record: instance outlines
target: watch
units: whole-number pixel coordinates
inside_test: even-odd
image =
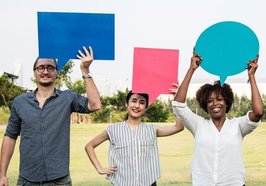
[[[91,73],[89,73],[87,74],[82,76],[83,79],[89,78],[93,78],[92,77]]]

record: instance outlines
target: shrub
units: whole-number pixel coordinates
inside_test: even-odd
[[[8,123],[8,119],[10,114],[10,111],[8,107],[3,106],[1,107],[0,108],[0,125],[3,125]]]

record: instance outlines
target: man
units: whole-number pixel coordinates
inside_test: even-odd
[[[97,110],[101,108],[100,96],[96,86],[90,74],[90,66],[93,60],[93,52],[91,48],[87,49],[83,47],[85,53],[78,51],[77,58],[81,60],[80,68],[86,89],[87,98],[68,90],[66,91],[61,91],[55,88],[55,81],[58,75],[57,68],[57,64],[55,59],[44,59],[38,58],[35,62],[33,68],[37,84],[37,89],[33,92],[24,94],[15,98],[12,105],[10,118],[2,144],[0,167],[0,186],[8,186],[8,180],[6,175],[10,160],[13,154],[17,137],[21,135],[20,150],[20,166],[19,177],[17,185],[46,185],[52,186],[57,184],[68,186],[72,185],[69,173],[69,157],[70,135],[70,118],[72,112],[89,113]]]

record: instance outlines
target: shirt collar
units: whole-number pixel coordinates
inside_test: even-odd
[[[34,91],[30,92],[29,91],[28,97],[31,98],[35,98],[36,93],[38,89],[37,87]],[[59,90],[55,88],[54,93],[52,96],[52,97],[59,96],[59,94],[62,92],[60,91]]]

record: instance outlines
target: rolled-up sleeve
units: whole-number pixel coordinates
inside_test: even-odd
[[[262,121],[255,122],[250,120],[249,115],[249,113],[252,111],[248,111],[246,115],[240,118],[240,129],[243,136],[247,135],[248,134],[258,127],[258,126],[261,122]]]
[[[16,111],[16,104],[17,104],[16,100],[14,100],[12,105],[11,108],[10,116],[8,122],[7,128],[6,129],[5,136],[7,136],[14,139],[17,139],[18,135],[19,136],[21,129],[21,120]]]
[[[91,112],[88,108],[88,99],[85,97],[73,92],[69,91],[68,92],[68,93],[70,97],[72,104],[72,110],[73,112],[84,113],[91,113]]]

